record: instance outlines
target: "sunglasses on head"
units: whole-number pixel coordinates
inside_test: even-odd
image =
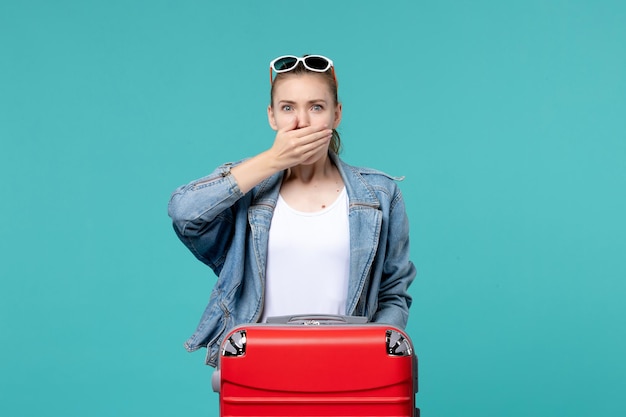
[[[308,70],[316,72],[325,72],[332,68],[334,77],[334,68],[332,60],[322,55],[308,55],[303,57],[299,57],[292,55],[284,55],[286,56],[281,56],[270,62],[270,83],[273,83],[273,78],[272,69],[276,74],[290,71],[296,68],[299,63],[302,62],[303,66]]]

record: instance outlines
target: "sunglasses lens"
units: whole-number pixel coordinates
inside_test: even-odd
[[[278,72],[285,71],[289,70],[295,67],[298,61],[296,57],[284,57],[274,62],[274,70]]]
[[[322,57],[316,56],[308,56],[310,57],[305,57],[304,60],[307,66],[315,70],[322,71],[326,71],[329,67],[329,61],[326,59]]]

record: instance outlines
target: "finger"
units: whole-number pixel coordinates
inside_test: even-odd
[[[296,119],[295,117],[281,129],[279,129],[279,132],[283,132],[283,133],[291,131],[296,130],[298,123],[297,117]]]
[[[305,140],[302,140],[299,146],[299,152],[301,152],[301,155],[306,158],[308,154],[317,152],[320,148],[327,147],[332,137],[332,134],[326,135],[316,135],[309,135]]]
[[[324,129],[320,130],[316,130],[310,133],[306,134],[300,138],[303,143],[310,143],[314,142],[327,140],[331,138],[333,133],[332,129]]]
[[[325,131],[328,129],[324,126],[320,126],[312,125],[300,128],[297,128],[297,121],[296,124],[296,128],[292,129],[289,130],[293,132],[294,132],[295,136],[300,138],[313,134]]]

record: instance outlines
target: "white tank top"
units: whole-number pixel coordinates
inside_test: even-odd
[[[350,239],[348,217],[348,199],[345,186],[336,201],[328,207],[318,212],[300,212],[293,209],[279,196],[271,224],[269,235],[264,307],[262,322],[268,317],[301,314],[345,314],[348,285],[350,257]]]

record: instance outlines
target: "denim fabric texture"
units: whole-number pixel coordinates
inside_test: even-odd
[[[210,267],[218,277],[207,306],[194,333],[185,343],[186,350],[193,351],[203,347],[207,348],[206,364],[216,367],[221,340],[228,330],[239,324],[256,322],[260,319],[263,307],[265,274],[269,231],[283,176],[282,172],[269,177],[244,195],[229,170],[236,164],[229,163],[220,166],[207,176],[180,187],[172,194],[168,208],[177,235],[190,251],[201,261]],[[402,328],[406,327],[411,299],[407,289],[417,273],[410,259],[409,240],[409,224],[401,191],[395,182],[403,178],[392,177],[376,170],[351,166],[329,153],[344,181],[349,201],[350,253],[350,272],[347,305],[346,311],[348,315],[367,317],[369,321],[389,324]]]

